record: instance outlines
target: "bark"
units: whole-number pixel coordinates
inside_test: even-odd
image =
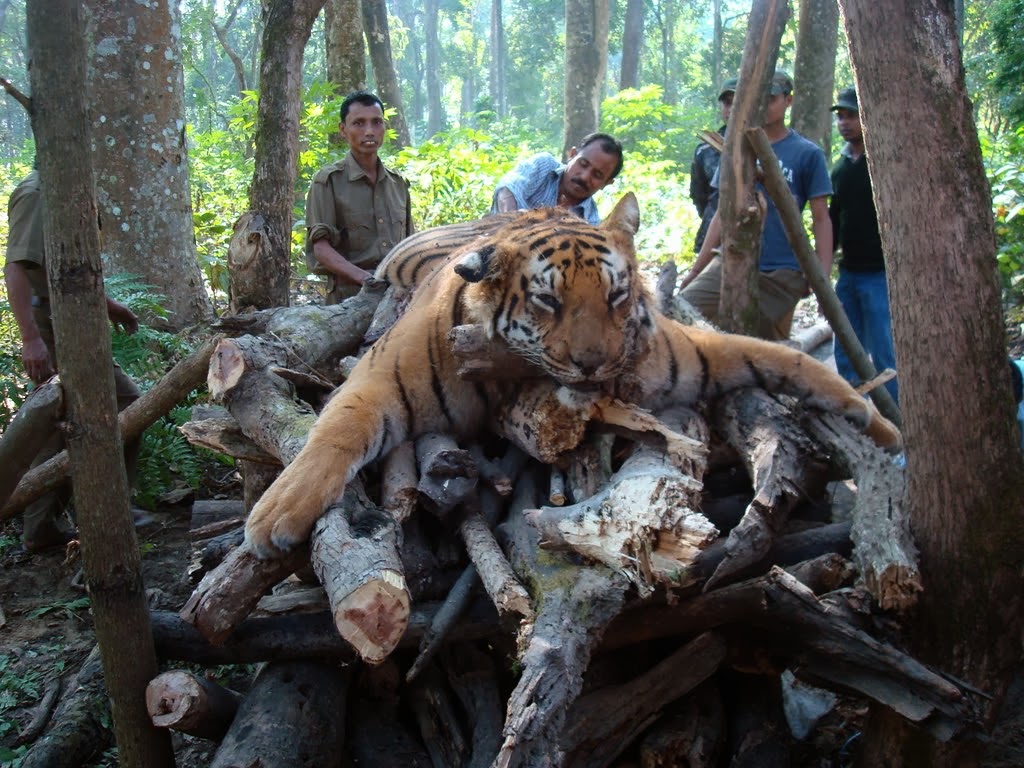
[[[627,0],[626,6],[622,44],[622,56],[619,86],[620,90],[639,88],[639,66],[644,37],[644,5],[643,0]]]
[[[500,119],[507,114],[506,83],[506,53],[505,32],[502,0],[490,0],[490,93],[494,112]]]
[[[837,0],[803,0],[800,4],[796,54],[793,73],[794,97],[790,115],[791,128],[822,147],[827,158],[831,156],[832,116],[830,109],[833,100],[835,64],[838,36],[838,21],[839,13]]]
[[[427,126],[426,135],[422,138],[427,139],[446,129],[447,122],[442,101],[442,88],[443,64],[439,31],[440,0],[426,0],[424,11],[425,73],[427,97]]]
[[[750,12],[739,78],[742,87],[737,90],[727,130],[719,168],[720,178],[719,214],[721,225],[722,284],[719,317],[722,330],[758,336],[760,323],[757,286],[760,243],[766,208],[754,190],[755,157],[743,138],[746,128],[763,124],[765,93],[774,72],[782,35],[790,13],[788,3],[781,0],[756,0]]]
[[[609,19],[609,0],[567,0],[565,7],[565,39],[564,128],[562,156],[565,160],[571,148],[578,145],[584,136],[597,130],[600,122],[600,107],[604,92],[608,53]]]
[[[410,133],[404,114],[403,104],[393,57],[386,5],[384,0],[362,0],[362,12],[364,31],[369,51],[378,93],[386,108],[395,110],[389,121],[397,136],[396,143],[399,148],[411,145]]]
[[[44,198],[43,215],[52,318],[66,400],[68,431],[66,439],[72,474],[85,580],[89,592],[122,766],[174,766],[168,734],[158,732],[147,720],[142,693],[146,683],[156,672],[156,659],[149,627],[139,550],[130,514],[130,491],[124,464],[122,439],[119,433],[108,320],[105,300],[86,102],[86,55],[81,6],[68,1],[28,6],[27,29],[32,62],[33,129],[39,149],[38,162]]]
[[[324,28],[326,55],[327,76],[329,81],[335,84],[338,95],[344,95],[365,88],[367,83],[364,39],[361,13],[360,0],[327,0],[324,6]]]
[[[112,272],[129,272],[159,293],[168,318],[145,318],[149,322],[179,330],[209,319],[212,310],[196,255],[185,129],[184,89],[181,59],[181,24],[178,3],[164,1],[127,5],[91,0],[83,4],[90,41],[88,83],[97,204],[103,235],[101,247],[104,261]]]
[[[183,670],[172,670],[160,674],[147,685],[146,694],[147,709],[154,725],[158,727],[171,729],[201,738],[220,740],[225,736],[235,716],[242,698],[241,694],[223,687],[212,680]]]
[[[649,729],[640,742],[640,763],[643,768],[667,768],[678,765],[690,768],[713,768],[718,765],[725,741],[725,726],[722,700],[714,681],[709,681],[701,686],[691,695],[667,709],[666,713]]]
[[[292,219],[297,168],[299,121],[303,53],[314,21],[324,4],[324,0],[273,0],[264,5],[264,26],[260,62],[259,99],[255,130],[255,171],[249,191],[249,210],[239,221],[263,221],[256,234],[260,241],[259,258],[229,261],[229,287],[231,312],[239,312],[246,308],[263,308],[288,305]]]
[[[272,663],[261,671],[212,761],[211,768],[246,768],[259,765],[271,765],[277,768],[340,768],[344,753],[338,748],[344,741],[344,723],[347,689],[347,675],[331,665],[310,661]]]
[[[920,554],[922,582],[927,586],[909,629],[911,649],[924,659],[994,695],[984,714],[991,724],[1020,658],[1021,574],[1014,564],[1024,518],[1024,473],[1016,440],[996,263],[991,203],[971,105],[967,94],[952,3],[926,0],[894,5],[843,0],[842,6],[861,103],[867,154],[885,253],[899,258],[886,258],[890,300],[901,383],[900,400],[907,446],[907,501]],[[884,716],[868,730],[869,760],[878,765],[969,765],[977,762],[980,744],[938,745]],[[943,147],[942,157],[925,162],[926,147]],[[913,174],[916,193],[907,194],[906,174]],[[972,382],[972,393],[966,396],[963,382]]]
[[[490,768],[500,748],[503,716],[503,704],[498,687],[497,670],[491,657],[469,642],[450,646],[443,660],[448,674],[448,681],[464,711],[468,714],[469,754],[465,763],[466,768]]]
[[[59,379],[54,378],[34,390],[22,405],[0,438],[0,499],[7,499],[30,467],[35,457],[58,427],[64,411],[62,386]]]
[[[442,675],[435,665],[431,665],[412,687],[407,697],[420,730],[421,736],[434,767],[441,768],[463,764],[468,756],[468,745],[453,702],[445,687]]]

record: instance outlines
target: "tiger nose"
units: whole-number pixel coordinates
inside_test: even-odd
[[[605,361],[605,355],[603,349],[596,347],[581,350],[573,354],[571,358],[574,364],[584,376],[590,376],[594,375]]]

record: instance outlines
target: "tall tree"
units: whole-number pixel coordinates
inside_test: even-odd
[[[443,130],[446,122],[441,96],[442,86],[442,69],[439,34],[439,20],[440,4],[439,0],[425,0],[424,31],[426,58],[426,70],[425,74],[427,93],[427,128],[426,139]]]
[[[506,58],[505,33],[502,5],[502,0],[492,0],[490,18],[490,61],[490,92],[493,108],[499,117],[505,116],[506,112],[505,72]]]
[[[566,44],[565,61],[563,158],[587,134],[596,130],[599,123],[601,102],[603,95],[608,53],[609,13],[608,0],[565,0],[565,22]]]
[[[31,0],[27,7],[28,36],[32,62],[33,126],[37,141],[40,177],[44,198],[44,228],[53,322],[66,408],[66,441],[71,467],[86,586],[89,591],[121,765],[130,768],[174,768],[174,758],[168,733],[153,726],[145,708],[145,687],[158,671],[142,577],[139,549],[131,522],[128,484],[117,420],[110,337],[103,283],[86,90],[86,51],[81,4],[75,0]]]
[[[639,88],[639,69],[640,59],[643,43],[644,4],[643,0],[627,0],[622,43],[622,59],[619,85],[620,89]]]
[[[249,308],[264,308],[289,305],[289,293],[291,232],[297,170],[299,122],[304,48],[310,36],[313,23],[326,0],[272,0],[265,5],[258,106],[255,133],[255,171],[249,194],[249,210],[235,225],[236,236],[229,254],[229,289],[231,311],[236,312]]]
[[[409,146],[411,142],[409,129],[405,117],[398,79],[394,64],[386,4],[384,0],[362,0],[363,18],[364,29],[377,86],[377,94],[387,107],[396,110],[390,121],[391,127],[396,131],[398,147]]]
[[[187,155],[178,4],[167,0],[126,4],[89,0],[83,6],[88,15],[87,27],[91,40],[89,83],[97,196],[103,231],[104,258],[111,269],[133,273],[166,297],[169,325],[176,330],[206,319],[212,310],[196,257]]]
[[[327,73],[329,81],[335,84],[340,95],[345,95],[353,91],[365,88],[367,83],[365,52],[360,0],[327,0],[324,7]]]
[[[794,70],[794,99],[791,111],[791,127],[822,147],[829,157],[832,131],[830,106],[833,101],[833,97],[838,31],[838,0],[801,0],[797,39],[797,49]]]
[[[920,555],[924,591],[917,610],[905,624],[914,655],[995,696],[984,715],[991,725],[1021,655],[1022,580],[1019,565],[1024,519],[1024,467],[1016,439],[997,271],[991,200],[971,105],[966,91],[953,6],[948,0],[908,0],[902,3],[880,3],[873,0],[841,0],[858,90],[868,160],[884,249],[900,378],[900,401],[907,452],[907,503]],[[980,746],[976,741],[940,744],[889,712],[874,711],[865,736],[865,766],[967,766],[977,764]]]

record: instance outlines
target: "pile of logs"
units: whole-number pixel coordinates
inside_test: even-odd
[[[213,768],[233,766],[642,766],[789,765],[788,744],[808,733],[827,706],[794,721],[800,686],[834,702],[824,688],[881,703],[943,739],[965,736],[978,728],[976,692],[926,667],[880,638],[922,589],[903,507],[903,470],[841,417],[803,410],[797,403],[757,390],[737,391],[702,409],[649,414],[609,398],[567,411],[542,379],[507,413],[495,414],[508,437],[465,446],[436,433],[400,447],[361,474],[318,522],[308,547],[276,560],[258,560],[243,542],[244,506],[204,504],[194,515],[196,549],[188,570],[196,589],[180,613],[153,612],[153,631],[161,658],[207,665],[262,663],[245,696],[186,671],[168,672],[152,681],[146,698],[154,724],[219,742]],[[206,383],[222,407],[198,409],[183,430],[191,442],[234,457],[255,478],[295,458],[321,406],[361,352],[400,314],[404,297],[373,283],[339,306],[284,308],[221,321]],[[486,377],[513,364],[471,327],[463,327],[450,339],[467,376]],[[825,484],[851,478],[858,489],[849,522],[830,522]]]

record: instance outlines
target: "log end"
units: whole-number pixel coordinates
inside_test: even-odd
[[[403,577],[400,573],[389,572],[390,578],[378,578],[364,584],[352,592],[334,607],[335,624],[341,637],[351,644],[363,660],[370,664],[380,664],[390,655],[404,634],[408,625],[410,609],[410,596]]]

